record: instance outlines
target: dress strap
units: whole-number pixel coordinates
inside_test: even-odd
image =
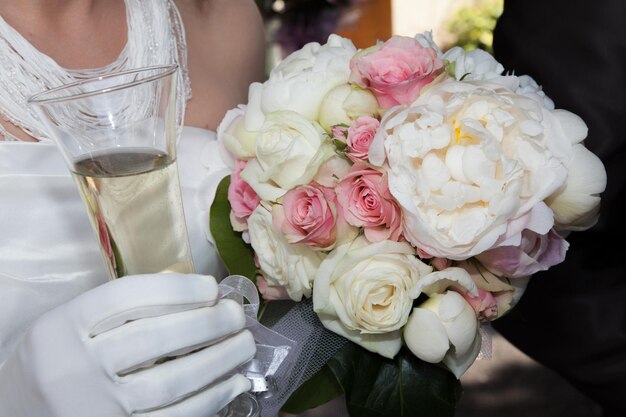
[[[185,100],[180,100],[183,104],[192,97],[191,84],[188,72],[187,59],[187,48],[184,27],[180,14],[173,0],[168,0],[168,8],[170,16],[172,37],[175,40],[177,48],[177,61],[180,68],[180,74],[182,78],[182,85],[184,89],[184,94]]]

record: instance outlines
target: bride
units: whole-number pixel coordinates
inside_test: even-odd
[[[0,415],[16,417],[131,416],[210,416],[250,386],[248,380],[232,371],[254,355],[254,340],[243,328],[242,307],[218,299],[215,278],[226,274],[206,235],[211,184],[227,171],[217,155],[215,131],[225,111],[246,100],[248,84],[264,77],[264,35],[261,17],[253,0],[23,0],[19,2],[0,0],[0,248]],[[30,95],[74,80],[127,69],[176,62],[180,68],[179,96],[186,104],[184,126],[178,146],[179,169],[193,258],[199,275],[192,278],[179,274],[135,276],[106,283],[107,273],[83,205],[61,157],[39,121],[25,103]],[[169,352],[191,351],[198,346],[209,346],[180,358],[144,368]],[[208,320],[221,326],[205,327]]]

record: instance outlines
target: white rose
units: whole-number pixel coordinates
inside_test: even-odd
[[[428,295],[429,299],[413,310],[403,331],[405,343],[412,353],[424,361],[432,363],[444,362],[453,373],[459,378],[469,367],[474,361],[480,350],[481,340],[478,330],[478,322],[475,311],[463,297],[457,291],[447,290],[451,285],[461,291],[468,291],[473,294],[477,294],[476,286],[467,272],[460,268],[448,268],[433,273],[425,277],[420,284],[421,290]]]
[[[322,164],[334,155],[334,148],[324,131],[317,123],[309,121],[297,113],[289,111],[282,111],[268,114],[265,122],[257,134],[255,145],[255,151],[256,159],[251,160],[241,173],[241,177],[248,183],[263,200],[275,201],[291,189],[298,185],[306,184],[314,178]]]
[[[315,42],[306,44],[303,48],[294,52],[287,57],[275,68],[271,72],[267,81],[261,85],[256,85],[250,88],[248,106],[246,118],[246,129],[251,130],[259,130],[264,116],[274,111],[291,110],[297,112],[310,120],[317,120],[321,102],[325,95],[336,86],[347,83],[350,74],[349,61],[356,52],[356,48],[351,41],[334,34],[329,36],[327,43],[323,45]]]
[[[270,286],[285,288],[291,299],[298,301],[305,297],[311,296],[313,278],[324,256],[323,254],[312,250],[304,244],[291,244],[287,242],[281,233],[274,228],[270,211],[260,204],[251,215],[248,220],[250,242],[256,254],[260,268],[263,272]]]
[[[261,104],[264,88],[264,84],[259,82],[254,82],[250,84],[248,94],[248,101],[244,117],[245,117],[245,129],[249,131],[256,131],[261,127],[265,120],[265,115],[261,110]]]
[[[335,248],[322,263],[315,276],[313,295],[314,308],[325,327],[332,331],[345,337],[369,350],[390,358],[394,357],[401,347],[401,328],[405,324],[412,307],[412,303],[417,294],[416,287],[420,278],[433,270],[428,266],[416,258],[414,249],[408,243],[387,241],[369,243],[362,235],[353,242]]]
[[[256,132],[251,132],[245,129],[244,116],[246,105],[239,105],[238,107],[228,111],[220,123],[217,130],[217,140],[230,154],[238,159],[248,159],[255,156],[254,150],[256,138]]]
[[[428,88],[411,107],[392,111],[384,116],[369,159],[379,164],[387,158],[390,191],[401,205],[405,222],[404,235],[415,246],[434,256],[462,260],[491,248],[508,228],[508,222],[524,214],[564,185],[568,171],[543,142],[544,128],[541,117],[542,110],[535,102],[505,89],[500,85],[482,81],[462,82],[449,80]],[[384,147],[384,155],[380,155],[380,146]]]
[[[321,103],[319,115],[319,124],[329,133],[333,126],[341,124],[349,125],[360,116],[367,115],[374,117],[378,116],[378,102],[372,93],[368,90],[363,89],[357,86],[353,86],[349,84],[344,84],[336,87],[328,92]]]

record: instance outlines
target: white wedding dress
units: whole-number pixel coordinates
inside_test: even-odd
[[[118,60],[104,68],[76,71],[62,68],[51,59],[38,51],[0,17],[0,116],[41,141],[37,142],[20,142],[0,127],[0,135],[7,139],[0,142],[0,365],[14,347],[30,323],[43,313],[87,290],[105,282],[107,277],[104,261],[75,184],[58,150],[45,136],[37,119],[26,107],[26,98],[39,91],[76,79],[112,71],[175,62],[180,65],[180,102],[184,105],[191,92],[186,72],[186,54],[183,28],[178,12],[171,0],[126,0],[128,29],[128,41]],[[229,171],[220,158],[214,131],[184,126],[178,145],[178,163],[187,224],[196,272],[222,277],[225,271],[210,240],[208,228],[208,213],[216,185]]]

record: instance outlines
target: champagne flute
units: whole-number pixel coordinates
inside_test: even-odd
[[[111,278],[132,274],[163,272],[168,271],[186,273],[194,272],[183,209],[176,158],[176,145],[182,113],[176,92],[177,65],[168,65],[136,69],[78,81],[34,95],[29,100],[63,155],[74,178],[87,209]]]

